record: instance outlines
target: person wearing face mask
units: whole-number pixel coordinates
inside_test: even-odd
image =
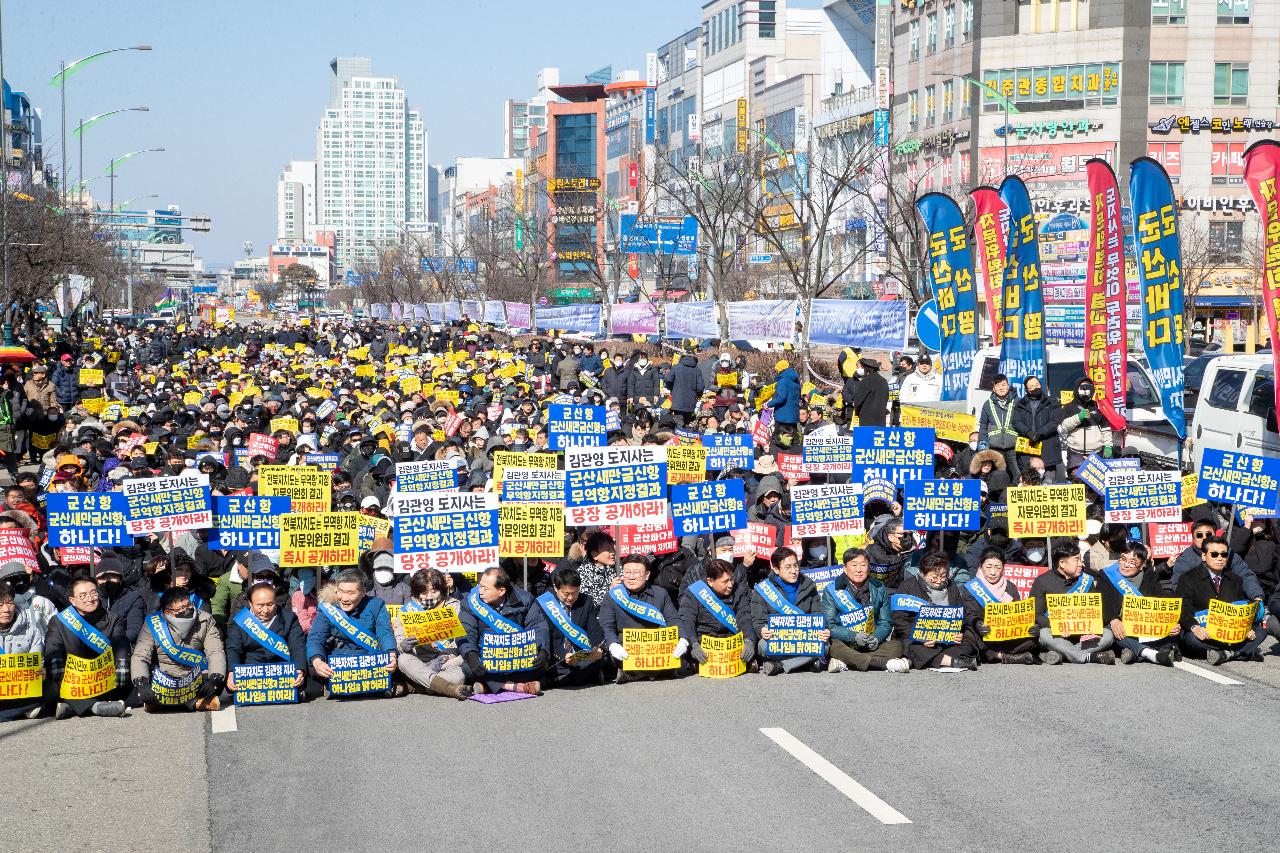
[[[553,573],[550,588],[536,599],[549,627],[550,645],[550,666],[545,677],[549,687],[583,686],[602,683],[604,675],[603,655],[604,633],[600,624],[598,607],[589,596],[582,594],[582,580],[578,570],[571,566],[562,566]]]
[[[912,534],[904,529],[902,519],[897,517],[889,517],[872,524],[866,549],[870,562],[871,576],[885,585],[890,593],[895,592],[903,582],[905,569],[915,549],[915,540]]]
[[[862,672],[874,670],[901,673],[909,672],[910,662],[904,658],[901,640],[892,637],[893,627],[889,596],[884,585],[870,576],[868,555],[862,548],[849,548],[843,555],[844,572],[822,591],[821,601],[832,635],[829,672],[841,672],[853,669]]]
[[[949,557],[946,553],[934,551],[922,558],[919,574],[907,577],[892,601],[894,627],[900,637],[904,638],[904,655],[914,669],[953,668],[975,670],[978,665],[977,639],[970,613],[966,612],[964,624],[959,643],[945,644],[935,640],[920,643],[912,638],[921,607],[925,605],[949,607],[963,606],[961,588],[950,580]]]
[[[42,632],[46,631],[49,623],[58,612],[55,604],[48,598],[39,593],[34,582],[34,577],[25,564],[17,561],[11,561],[0,565],[0,582],[8,583],[13,594],[16,606],[24,611],[32,624]]]
[[[322,694],[323,685],[317,679],[307,679],[306,635],[289,608],[279,608],[275,587],[269,583],[255,583],[248,591],[247,604],[235,614],[229,623],[225,644],[227,674],[226,688],[234,694],[237,688],[234,676],[236,666],[287,663],[295,668],[294,689],[299,691],[299,700],[315,699]]]
[[[458,653],[456,639],[425,643],[421,643],[406,634],[400,619],[396,617],[391,623],[401,655],[398,660],[399,670],[407,680],[421,692],[462,700],[469,698],[474,694],[466,682],[462,658]],[[445,608],[452,611],[455,617],[459,615],[461,606],[457,598],[451,595],[446,577],[439,570],[423,568],[409,578],[409,597],[400,612],[430,611]]]
[[[1015,402],[1013,409],[1013,429],[1030,444],[1040,446],[1039,456],[1043,461],[1044,474],[1043,483],[1052,483],[1058,472],[1062,456],[1059,429],[1062,418],[1062,412],[1058,402],[1046,393],[1039,377],[1029,376],[1024,382],[1024,395]],[[1027,455],[1017,455],[1019,472],[1029,464]]]
[[[1097,592],[1098,580],[1095,574],[1084,571],[1083,560],[1076,541],[1058,541],[1052,548],[1052,568],[1038,576],[1032,584],[1030,596],[1036,599],[1037,629],[1042,662],[1056,666],[1066,661],[1079,664],[1088,663],[1115,664],[1115,655],[1110,649],[1114,641],[1114,634],[1104,623],[1102,635],[1076,635],[1072,637],[1056,637],[1052,632],[1048,614],[1046,595]]]
[[[863,426],[885,426],[887,422],[890,399],[888,382],[881,373],[881,365],[877,360],[868,357],[859,358],[856,374],[857,383],[844,398],[845,405],[851,406],[859,424]]]
[[[1105,459],[1116,455],[1113,432],[1107,418],[1100,410],[1094,398],[1095,390],[1093,383],[1087,379],[1082,379],[1077,385],[1074,399],[1061,409],[1059,432],[1066,444],[1068,470],[1074,471],[1091,453],[1100,453]]]
[[[125,697],[130,696],[129,665],[130,646],[125,636],[124,621],[110,614],[101,603],[97,584],[93,579],[82,575],[72,580],[69,590],[70,605],[51,621],[45,636],[44,655],[47,688],[50,696],[60,696],[55,715],[57,719],[88,715],[117,717],[124,714],[126,707]],[[109,668],[113,673],[94,695],[65,695],[64,675],[69,667],[78,672],[91,672]]]
[[[1015,401],[1008,378],[1003,374],[997,374],[993,380],[990,396],[980,409],[978,423],[978,451],[990,449],[1001,454],[1005,460],[1005,470],[1011,481],[1017,477],[1018,469],[1015,452],[1018,435],[1013,423]]]
[[[756,585],[752,593],[750,608],[752,631],[758,639],[757,646],[758,657],[762,660],[759,671],[764,675],[771,676],[803,669],[817,669],[820,662],[816,657],[801,656],[770,660],[764,656],[765,642],[773,637],[768,625],[769,615],[822,614],[822,603],[815,583],[800,572],[797,554],[787,546],[776,549],[770,559],[772,571],[770,576]],[[824,642],[829,642],[831,634],[829,629],[824,629],[820,635]]]
[[[934,369],[931,358],[924,354],[913,371],[900,379],[899,402],[904,405],[936,402],[942,398],[942,375]]]
[[[111,613],[119,617],[125,625],[126,639],[131,643],[135,643],[142,632],[147,611],[146,588],[139,583],[136,571],[130,568],[113,552],[104,552],[94,567],[93,574],[98,583],[102,605]]]
[[[709,659],[703,644],[705,638],[727,639],[740,634],[743,641],[742,662],[749,667],[753,667],[757,644],[750,612],[751,589],[738,579],[743,575],[731,562],[723,559],[713,559],[697,571],[699,576],[681,592],[678,613],[681,635],[689,639],[689,655],[694,664],[705,664]]]
[[[147,617],[147,627],[139,636],[130,659],[130,670],[138,699],[149,712],[181,707],[198,711],[215,711],[220,709],[219,695],[225,681],[227,663],[221,636],[210,615],[194,608],[186,590],[172,588],[162,596],[160,609]],[[196,685],[190,699],[181,686],[193,680]]]
[[[12,588],[6,581],[0,581],[0,655],[42,653],[46,634],[16,602]],[[0,723],[22,717],[34,718],[40,711],[43,704],[50,699],[46,684],[43,696],[19,699],[0,699]]]
[[[1120,659],[1123,664],[1133,664],[1142,660],[1170,667],[1182,658],[1178,645],[1181,626],[1175,624],[1168,636],[1153,638],[1141,638],[1127,635],[1123,620],[1124,601],[1126,597],[1164,597],[1165,593],[1158,577],[1149,562],[1149,552],[1143,543],[1126,541],[1118,551],[1117,560],[1102,570],[1098,590],[1102,596],[1103,620],[1113,633],[1116,644],[1121,648]]]
[[[615,358],[610,360],[609,364],[603,371],[600,381],[600,389],[607,398],[619,400],[620,408],[624,413],[629,410],[628,383],[632,370],[632,363]]]
[[[397,578],[394,571],[393,543],[385,537],[378,537],[372,543],[369,551],[360,556],[359,567],[368,579],[366,587],[368,593],[391,605],[403,605],[410,597],[409,583],[403,578]]]
[[[961,602],[965,608],[967,617],[974,625],[976,636],[974,643],[982,663],[1034,664],[1037,641],[1034,636],[1000,641],[988,641],[989,630],[984,620],[987,605],[1007,603],[1022,600],[1018,589],[1005,575],[1005,559],[1002,549],[988,548],[982,553],[976,575],[961,587]]]

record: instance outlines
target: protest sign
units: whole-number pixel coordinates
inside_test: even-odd
[[[395,482],[394,487],[397,491],[407,493],[457,489],[457,471],[451,460],[426,460],[418,462],[398,462],[395,467]]]
[[[675,625],[650,629],[623,629],[622,645],[629,655],[622,663],[624,671],[633,672],[661,671],[679,667],[680,661],[671,654],[679,638],[678,629]]]
[[[742,659],[744,648],[744,636],[739,632],[729,637],[719,638],[706,635],[699,637],[699,643],[706,654],[708,661],[699,664],[698,673],[701,677],[722,679],[735,677],[745,672],[747,666]]]
[[[86,565],[90,564],[92,558],[98,550],[87,546],[72,546],[55,549],[60,564],[64,566]]]
[[[296,435],[299,433],[299,423],[297,418],[290,416],[283,416],[270,419],[269,428],[270,433],[274,434],[281,431]]]
[[[778,471],[786,481],[797,483],[808,482],[811,478],[805,468],[802,454],[792,454],[778,453],[775,457]]]
[[[64,673],[59,692],[59,697],[64,700],[89,699],[102,695],[116,686],[115,659],[113,649],[108,649],[96,658],[84,658],[69,654],[66,659]]]
[[[441,606],[423,610],[407,610],[403,608],[399,609],[398,617],[405,634],[420,644],[427,644],[445,641],[463,636],[464,631],[457,613],[450,606]]]
[[[592,406],[557,404],[551,404],[548,408],[547,428],[549,445],[552,450],[563,450],[570,447],[599,447],[605,445],[607,436],[606,409],[602,406]]]
[[[714,471],[718,471],[730,468],[738,468],[750,471],[754,464],[754,446],[750,433],[732,434],[714,433],[702,435],[702,446],[706,452],[706,469]]]
[[[280,568],[285,569],[307,567],[356,565],[358,560],[358,533],[361,515],[355,512],[300,513],[292,512],[280,516]]]
[[[501,485],[504,479],[504,473],[507,468],[536,469],[554,471],[558,470],[558,455],[550,453],[530,453],[507,451],[496,451],[493,455],[495,489],[501,489]]]
[[[758,558],[766,559],[770,558],[777,547],[778,530],[771,524],[760,522],[748,522],[745,529],[733,531],[734,545],[733,557],[741,558],[750,554]]]
[[[926,480],[909,480],[904,487],[904,527],[909,530],[977,530],[982,526],[981,515],[981,482],[975,479],[957,480]]]
[[[853,437],[846,435],[828,435],[822,436],[811,434],[804,437],[802,448],[802,463],[806,473],[834,473],[847,474],[851,472],[853,461]]]
[[[1086,635],[1101,635],[1103,630],[1101,593],[1086,593],[1046,594],[1046,607],[1052,635],[1059,637],[1066,637]]]
[[[732,479],[677,485],[670,487],[671,512],[675,535],[686,536],[735,530],[746,526],[745,485],[741,479]]]
[[[121,482],[121,490],[127,508],[125,526],[129,535],[137,536],[168,531],[202,529],[210,527],[212,522],[209,481],[207,476],[194,471],[186,471],[182,475],[150,478],[127,478]]]
[[[44,672],[42,662],[42,656],[40,652],[10,653],[0,654],[0,700],[38,699],[42,694]]]
[[[30,573],[38,573],[42,571],[30,533],[24,528],[0,529],[0,565],[12,562],[18,562],[27,568]]]
[[[933,642],[941,644],[954,644],[960,642],[962,636],[964,616],[964,606],[940,606],[928,604],[922,606],[917,614],[910,641],[920,643]]]
[[[1197,474],[1192,473],[1183,475],[1182,484],[1182,503],[1183,509],[1188,509],[1206,503],[1206,500],[1197,495],[1199,478]]]
[[[1240,603],[1230,603],[1216,599],[1210,599],[1205,626],[1210,640],[1226,644],[1235,644],[1244,643],[1257,615],[1258,602]]]
[[[213,539],[218,549],[235,551],[254,550],[278,550],[280,546],[280,517],[290,512],[290,497],[227,496],[213,496]]]
[[[507,467],[501,485],[502,501],[512,503],[535,503],[563,505],[565,498],[565,475],[562,471],[537,468],[523,468]]]
[[[1154,559],[1168,559],[1177,557],[1187,548],[1193,546],[1192,533],[1192,522],[1154,523],[1148,527],[1148,534],[1150,545],[1150,556]]]
[[[162,706],[178,706],[195,700],[203,682],[203,671],[197,667],[180,676],[172,676],[157,667],[151,670],[150,690],[156,701]]]
[[[258,495],[263,496],[281,496],[291,498],[291,512],[296,513],[328,513],[332,507],[332,483],[330,474],[310,466],[262,465],[258,468]]]
[[[862,515],[861,486],[856,484],[820,484],[792,488],[792,535],[801,538],[863,532],[864,524]]]
[[[1036,634],[1035,623],[1036,619],[1035,600],[1030,597],[1015,601],[1005,602],[987,603],[984,608],[983,622],[990,629],[988,634],[983,638],[985,642],[990,643],[1025,639]]]
[[[1091,488],[1097,494],[1104,495],[1106,488],[1105,478],[1108,471],[1115,470],[1138,470],[1141,466],[1140,460],[1135,458],[1106,459],[1094,453],[1088,456],[1075,472],[1076,477]]]
[[[1104,518],[1106,523],[1135,524],[1133,523],[1178,521],[1182,518],[1181,493],[1181,472],[1174,470],[1124,470],[1110,469],[1105,473]]]
[[[277,459],[279,441],[272,436],[259,433],[251,433],[248,437],[246,443],[249,459],[259,456],[265,457],[268,461]]]
[[[802,568],[801,573],[813,581],[820,593],[831,583],[844,573],[843,565],[838,565]]]
[[[503,558],[558,558],[564,555],[565,542],[564,507],[539,504],[504,504],[498,507],[498,557]],[[514,484],[509,477],[504,484],[504,490]]]
[[[675,446],[667,448],[668,484],[680,484],[704,482],[706,473],[708,452],[703,446]]]
[[[392,522],[388,519],[362,514],[359,521],[358,538],[358,552],[363,554],[371,550],[375,539],[380,538],[390,538],[391,534]]]
[[[469,570],[476,571],[496,565],[498,558],[498,496],[492,493],[464,493],[437,491],[414,495],[418,502],[417,513],[396,516],[393,531],[395,554],[395,572],[411,573],[428,567],[445,572]]]
[[[929,406],[904,404],[900,406],[900,425],[904,427],[933,429],[937,439],[963,443],[968,443],[970,433],[977,431],[976,417],[969,413]]]
[[[1124,595],[1121,617],[1125,635],[1143,641],[1168,637],[1174,627],[1178,625],[1181,613],[1182,601],[1181,597],[1159,597]]]
[[[1280,502],[1280,458],[1271,458],[1205,447],[1203,451],[1196,494],[1199,498],[1220,503],[1274,510]]]
[[[390,661],[390,653],[329,656],[328,663],[332,671],[332,676],[329,681],[330,695],[337,696],[347,696],[378,692],[385,692],[391,689],[389,665]]]
[[[102,369],[81,368],[78,377],[80,385],[91,387],[100,387],[104,385],[105,376]]]
[[[884,478],[899,486],[912,479],[927,479],[933,476],[935,435],[933,429],[921,428],[854,427],[852,436],[853,456],[851,480],[859,484],[870,478]]]
[[[293,703],[297,701],[297,692],[294,686],[297,671],[293,663],[278,663],[252,664],[237,664],[233,669],[235,705],[240,706]]]
[[[1029,598],[1031,588],[1036,578],[1048,571],[1048,566],[1012,564],[1006,563],[1004,576],[1018,589],[1020,596],[1024,599]]]
[[[764,656],[777,658],[802,656],[815,657],[823,655],[826,650],[826,642],[821,639],[820,633],[826,630],[825,616],[821,614],[801,614],[791,615],[769,614],[767,627],[771,635],[765,642]]]
[[[308,452],[305,457],[305,464],[314,466],[318,469],[331,475],[333,471],[337,469],[340,461],[340,455],[335,453],[320,453]]]
[[[607,447],[570,447],[565,452],[566,486],[566,523],[572,526],[653,523],[664,521],[668,514],[666,496],[666,447],[649,445],[636,447],[619,446]]]
[[[678,543],[674,537],[672,521],[668,519],[661,522],[633,525],[624,525],[619,527],[618,553],[623,556],[636,553],[662,555],[675,552],[678,548]]]
[[[1011,487],[1007,490],[1009,533],[1011,538],[1080,537],[1085,535],[1085,487],[1080,485]]]
[[[510,633],[483,633],[481,639],[481,660],[484,667],[489,673],[498,674],[519,672],[530,669],[535,665],[537,654],[536,635],[533,629]]]

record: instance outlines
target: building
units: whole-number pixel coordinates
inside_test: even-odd
[[[441,189],[439,194],[440,232],[447,254],[450,246],[457,247],[463,245],[466,235],[479,224],[473,218],[481,207],[492,212],[496,210],[495,204],[498,190],[514,183],[516,171],[522,167],[522,161],[514,158],[459,157],[442,172],[440,182]]]
[[[26,186],[37,185],[53,186],[57,183],[54,171],[46,171],[43,149],[41,114],[33,107],[26,93],[12,90],[8,81],[3,80],[3,102],[9,139],[5,148],[7,152],[7,163],[11,181],[18,181]]]
[[[268,258],[268,276],[271,282],[278,282],[280,274],[287,267],[298,265],[307,267],[315,273],[317,286],[325,290],[332,285],[332,267],[329,247],[317,244],[296,243],[298,244],[275,244],[270,247]]]
[[[299,243],[314,240],[318,218],[316,187],[316,161],[292,161],[282,170],[277,189],[277,239],[284,243]]]
[[[528,155],[530,142],[530,128],[546,128],[546,106],[556,98],[551,88],[560,84],[559,68],[543,68],[538,73],[537,82],[538,92],[526,101],[509,99],[505,101],[503,113],[504,134],[503,157],[516,158],[523,160]]]
[[[360,263],[375,264],[380,247],[400,242],[405,222],[427,222],[427,135],[418,111],[409,108],[405,92],[394,78],[373,76],[371,60],[364,58],[338,58],[331,61],[330,98],[316,135],[317,222],[336,235],[335,261],[340,268],[349,269]]]

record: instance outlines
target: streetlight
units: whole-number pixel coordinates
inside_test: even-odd
[[[145,199],[152,199],[161,197],[157,194],[148,194],[136,196],[122,203],[118,206],[113,208],[112,212],[118,212],[128,210],[129,206],[134,202]]]
[[[66,207],[66,198],[68,178],[67,151],[66,86],[67,76],[97,59],[112,53],[130,51],[152,51],[151,45],[138,45],[101,51],[81,58],[70,63],[60,62],[60,71],[50,81],[50,85],[57,85],[60,89],[61,131],[62,139],[62,165],[61,186],[63,197],[63,206]]]
[[[72,132],[78,137],[79,147],[79,172],[80,184],[84,183],[84,159],[83,136],[85,130],[104,118],[114,115],[127,112],[149,112],[149,107],[145,106],[119,109],[99,114],[88,119],[82,119],[80,123]]]
[[[1008,138],[1009,118],[1010,114],[1020,114],[1020,110],[1010,102],[1008,98],[989,85],[967,75],[945,73],[947,72],[933,72],[931,76],[962,80],[989,94],[1002,106],[1004,117],[1004,127],[1001,136],[1003,140],[1003,173],[1008,176]]]
[[[109,210],[114,211],[115,207],[114,202],[114,191],[115,169],[116,165],[141,154],[165,152],[166,148],[160,147],[159,148],[145,149],[133,151],[112,160],[109,165],[107,175],[110,179]]]

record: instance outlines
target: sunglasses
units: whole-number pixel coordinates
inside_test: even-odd
[[[1223,558],[1228,555],[1228,551],[1206,551],[1206,556],[1213,557]]]

